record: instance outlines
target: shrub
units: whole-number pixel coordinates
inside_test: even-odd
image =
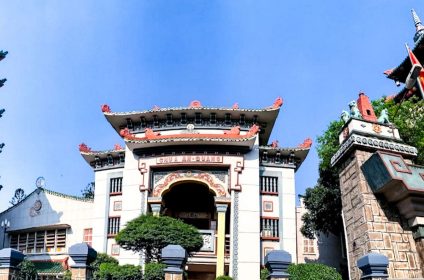
[[[342,280],[341,275],[334,268],[327,266],[323,264],[313,263],[307,263],[305,264],[296,264],[298,265],[293,264],[289,266],[288,271],[290,275],[290,280],[306,280],[304,279],[313,280]]]
[[[142,275],[141,268],[140,266],[129,265],[125,265],[121,266],[117,264],[113,263],[102,263],[99,268],[98,275],[98,279],[107,280],[135,280],[142,279]]]
[[[147,280],[163,280],[165,276],[164,269],[166,266],[166,265],[158,263],[148,263],[145,265],[144,278],[142,279]]]
[[[30,261],[25,259],[24,261],[23,261],[17,266],[18,270],[16,277],[18,277],[16,279],[34,280],[37,279],[38,275],[34,264]]]
[[[267,276],[268,277],[270,273],[269,272],[266,268],[265,268],[261,270],[260,273],[260,279],[263,280],[267,280]]]
[[[233,278],[229,276],[220,276],[215,279],[217,280],[232,280]]]
[[[105,253],[98,253],[96,259],[91,265],[91,267],[93,271],[93,278],[96,279],[102,279],[104,278],[100,278],[99,273],[100,265],[104,263],[108,263],[118,265],[118,261],[114,258],[110,256]]]
[[[63,280],[71,280],[72,278],[72,274],[70,270],[66,270],[63,275]]]

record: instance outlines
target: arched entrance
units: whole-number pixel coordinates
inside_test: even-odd
[[[188,271],[189,279],[198,280],[214,280],[217,274],[222,275],[228,270],[228,265],[225,265],[225,256],[229,257],[229,249],[230,211],[227,211],[227,204],[217,203],[216,196],[220,194],[215,189],[211,188],[205,183],[192,180],[177,181],[162,192],[162,214],[183,220],[183,221],[196,227],[201,232],[204,241],[204,245],[199,253],[193,256],[188,263]]]
[[[162,198],[163,208],[163,214],[169,216],[181,219],[185,222],[194,226],[200,230],[216,230],[216,217],[215,197],[215,193],[211,191],[207,185],[193,181],[185,181],[176,183],[169,188],[166,193],[164,193]]]

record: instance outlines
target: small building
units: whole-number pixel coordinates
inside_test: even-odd
[[[309,138],[297,147],[281,148],[276,141],[269,145],[269,139],[283,101],[279,97],[272,106],[262,109],[240,109],[237,104],[230,108],[219,108],[205,107],[198,101],[193,101],[188,107],[168,108],[155,107],[150,110],[135,112],[112,112],[107,104],[101,107],[106,119],[125,142],[125,148],[117,145],[110,151],[94,151],[84,144],[80,144],[81,155],[94,172],[95,182],[95,195],[92,201],[59,194],[40,187],[29,195],[24,201],[0,214],[0,219],[8,218],[12,222],[7,231],[6,244],[29,255],[32,260],[62,260],[66,258],[66,249],[74,243],[86,242],[99,252],[105,252],[117,258],[121,264],[143,264],[143,255],[120,248],[113,238],[126,223],[144,213],[160,214],[178,218],[198,228],[203,236],[204,245],[200,251],[189,258],[188,271],[190,279],[208,280],[224,274],[230,275],[235,279],[258,279],[264,256],[269,250],[284,249],[297,259],[296,235],[295,173],[307,156],[312,143]]]

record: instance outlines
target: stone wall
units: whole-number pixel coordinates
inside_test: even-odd
[[[361,166],[372,154],[364,151],[356,150],[353,156],[344,162],[340,168],[340,186],[342,198],[343,212],[347,234],[349,261],[350,259],[350,272],[352,280],[360,279],[361,273],[355,264],[360,257],[370,252],[378,252],[388,257],[389,261],[389,278],[417,278],[422,277],[421,262],[413,236],[411,231],[408,227],[406,221],[402,221],[395,207],[389,207],[383,198],[376,197],[368,185],[360,168]]]

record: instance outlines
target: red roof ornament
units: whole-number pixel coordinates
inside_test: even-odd
[[[276,109],[280,108],[283,104],[283,99],[280,97],[278,97],[274,102],[272,106],[272,108]]]
[[[80,145],[79,143],[79,150],[80,152],[84,152],[88,153],[86,152],[91,152],[91,148],[86,145],[85,143],[81,143]]]
[[[278,140],[274,140],[271,144],[272,149],[273,148],[275,148],[279,147],[279,141]]]
[[[361,114],[363,119],[369,121],[373,122],[377,122],[377,118],[374,112],[374,110],[369,99],[365,94],[364,92],[360,92],[359,95],[357,102],[357,106],[359,111]]]
[[[128,138],[128,137],[130,138],[135,136],[130,132],[131,131],[127,128],[123,129],[121,129],[120,132],[120,136],[125,137],[123,138]]]
[[[150,128],[146,128],[145,131],[145,136],[147,139],[151,139],[161,135],[159,132],[155,132]]]
[[[123,149],[121,145],[119,144],[115,144],[114,146],[114,150],[122,150]]]
[[[249,130],[247,134],[248,138],[249,137],[256,135],[260,130],[260,127],[258,125],[254,124]]]
[[[310,138],[306,138],[308,139],[305,139],[303,143],[297,146],[300,148],[310,148],[312,145],[312,139]]]
[[[197,100],[192,101],[189,105],[189,108],[198,108],[202,107],[201,102]]]
[[[383,74],[385,74],[387,76],[391,74],[392,74],[393,70],[394,69],[388,69],[384,71]]]
[[[101,107],[102,112],[105,113],[110,113],[111,111],[110,106],[106,104],[103,104]]]
[[[160,107],[156,105],[154,105],[152,109],[154,111],[156,111],[160,110]]]
[[[236,109],[234,110],[239,109],[239,107],[238,103],[234,103],[232,107],[232,109]]]
[[[232,129],[228,131],[224,131],[224,134],[227,135],[240,135],[240,126],[236,126],[232,128],[230,128]]]

